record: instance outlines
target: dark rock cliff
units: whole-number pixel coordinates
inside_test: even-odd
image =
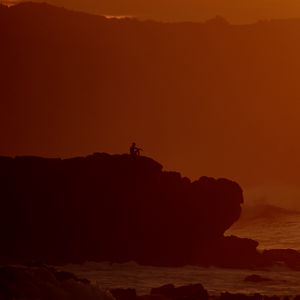
[[[194,182],[182,177],[179,173],[163,171],[160,164],[147,157],[132,157],[128,155],[113,155],[96,153],[90,156],[67,159],[50,159],[35,157],[0,157],[0,227],[2,242],[0,252],[2,260],[17,260],[21,261],[38,260],[55,263],[74,262],[87,260],[123,262],[133,260],[141,263],[157,265],[208,264],[220,263],[220,254],[223,250],[229,252],[239,243],[223,236],[224,232],[239,218],[243,199],[242,191],[238,184],[228,180],[203,177]],[[255,252],[256,244],[250,249]],[[228,255],[221,254],[228,260]]]

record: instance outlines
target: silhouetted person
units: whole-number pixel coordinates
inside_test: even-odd
[[[141,149],[137,147],[136,148],[136,143],[132,143],[131,147],[130,148],[130,155],[134,157],[139,156],[140,156],[140,151],[142,151],[142,149]]]

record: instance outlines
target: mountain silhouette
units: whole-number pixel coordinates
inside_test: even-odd
[[[57,0],[46,0],[53,5],[63,6],[71,9],[104,15],[131,16],[143,19],[154,19],[160,21],[174,22],[185,21],[189,21],[200,22],[211,18],[218,14],[225,16],[230,22],[243,24],[256,22],[258,20],[299,17],[300,7],[298,0],[287,0],[284,2],[273,0],[268,1],[254,0],[244,0],[242,6],[238,0],[227,0],[226,5],[218,0],[187,0],[183,2],[179,0],[166,0],[162,1],[143,0],[142,2],[138,0],[102,0],[96,3],[92,0],[79,1]],[[45,2],[42,0],[36,0],[33,2]],[[10,2],[20,2],[17,0],[13,0]]]

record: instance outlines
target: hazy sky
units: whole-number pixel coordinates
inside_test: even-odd
[[[300,17],[300,0],[46,0],[46,2],[65,7],[69,8],[93,13],[109,15],[131,15],[139,18],[143,18],[170,21],[202,21],[213,17],[220,14],[233,23],[245,23],[254,22],[261,19],[283,18]],[[19,1],[17,0],[3,0],[6,2]],[[45,2],[44,0],[36,0],[41,2]]]
[[[194,179],[202,175],[234,179],[244,187],[255,187],[252,198],[261,197],[281,200],[282,192],[277,189],[293,191],[294,198],[299,204],[300,168],[300,143],[299,132],[300,96],[299,79],[300,67],[299,54],[300,50],[298,22],[283,22],[284,26],[274,27],[254,26],[234,28],[226,33],[203,34],[196,28],[209,26],[174,26],[161,25],[146,35],[139,35],[139,29],[126,35],[126,27],[107,27],[107,32],[101,31],[92,18],[82,18],[82,14],[75,14],[75,20],[60,10],[56,10],[63,18],[50,17],[41,28],[35,25],[42,21],[36,20],[28,13],[33,22],[25,22],[24,32],[17,26],[2,26],[3,38],[8,38],[9,27],[17,38],[13,44],[9,39],[0,48],[4,61],[1,94],[6,93],[1,102],[7,106],[0,110],[0,132],[1,140],[0,155],[36,155],[56,157],[67,157],[95,152],[123,153],[128,151],[129,144],[134,141],[145,150],[144,155],[150,156],[159,161],[169,170],[176,170]],[[242,5],[236,1],[197,0],[150,0],[87,0],[83,1],[51,0],[55,4],[78,10],[83,10],[106,15],[126,15],[147,16],[153,19],[167,19],[172,15],[174,20],[208,18],[218,14],[245,22],[258,15],[287,17],[297,13],[298,2],[288,4],[275,0],[257,2],[244,0]],[[139,23],[141,30],[149,30],[149,24]],[[23,36],[31,31],[29,42],[24,43]],[[164,28],[172,27],[175,37]],[[59,26],[52,26],[49,20],[53,20]],[[18,23],[15,18],[10,24]],[[196,27],[190,32],[184,30]],[[56,13],[50,9],[49,15]],[[265,7],[260,10],[253,7]]]

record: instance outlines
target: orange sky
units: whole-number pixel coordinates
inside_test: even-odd
[[[8,26],[0,26],[0,36],[7,39],[0,49],[0,55],[7,58],[2,61],[3,71],[0,75],[1,82],[0,133],[1,140],[0,155],[36,155],[56,157],[67,157],[95,152],[124,153],[133,141],[145,149],[144,154],[158,160],[169,170],[176,170],[194,179],[202,175],[234,179],[247,188],[269,185],[271,191],[275,185],[300,187],[300,137],[299,133],[300,97],[299,79],[300,69],[300,21],[263,23],[250,26],[235,26],[216,29],[206,25],[174,25],[141,23],[120,21],[116,22],[77,14],[70,14],[62,10],[48,9],[41,6],[41,12],[28,17],[31,22],[18,23],[20,19],[18,13]],[[103,0],[103,14],[115,15],[137,13],[137,5],[117,7]],[[89,1],[77,3],[73,8],[88,6]],[[150,13],[168,11],[155,9],[155,0]],[[95,1],[94,10],[99,9],[99,2]]]
[[[212,18],[216,15],[221,15],[233,23],[245,23],[254,22],[261,19],[283,18],[300,17],[300,0],[45,0],[36,0],[41,2],[45,2],[69,8],[93,13],[109,15],[131,15],[140,18],[145,18],[169,21],[201,21]],[[19,0],[3,0],[7,2],[17,1]]]

